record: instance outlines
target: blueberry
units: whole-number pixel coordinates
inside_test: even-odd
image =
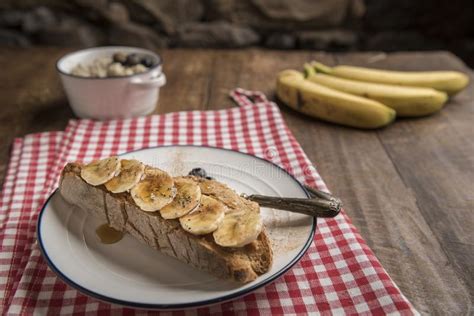
[[[126,59],[125,64],[127,66],[132,66],[136,65],[140,63],[140,57],[136,54],[129,54]]]
[[[195,168],[191,170],[188,175],[200,177],[205,178],[207,177],[207,175],[206,171],[202,168]]]
[[[141,64],[148,68],[150,68],[154,66],[154,61],[152,57],[150,56],[143,56],[140,61]]]
[[[113,61],[117,63],[123,64],[125,63],[127,59],[127,55],[124,53],[122,52],[118,52],[113,54]]]
[[[214,178],[210,176],[209,176],[204,177],[208,180],[214,180]]]

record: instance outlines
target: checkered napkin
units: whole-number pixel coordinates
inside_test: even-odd
[[[0,295],[4,314],[11,315],[38,314],[140,314],[148,312],[109,304],[84,295],[64,283],[47,266],[40,253],[36,240],[36,222],[41,205],[56,186],[61,169],[67,161],[86,161],[151,146],[179,144],[205,145],[232,149],[253,154],[271,161],[283,167],[295,176],[298,180],[321,190],[327,190],[324,183],[285,124],[277,106],[260,93],[237,89],[230,95],[241,107],[224,110],[203,112],[197,111],[172,113],[133,119],[99,122],[88,120],[71,120],[64,132],[52,132],[29,135],[14,142],[9,166],[0,199]],[[393,282],[345,214],[341,212],[335,219],[319,219],[315,239],[305,255],[291,270],[272,283],[242,298],[229,302],[202,308],[170,313],[179,314],[331,314],[375,314],[389,313],[410,315],[417,313]]]

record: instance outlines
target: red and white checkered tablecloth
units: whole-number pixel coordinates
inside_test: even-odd
[[[270,160],[286,169],[302,182],[326,191],[326,186],[285,124],[277,106],[260,93],[237,89],[230,94],[240,107],[225,110],[181,112],[131,119],[101,122],[86,120],[71,120],[64,132],[51,132],[29,135],[14,142],[9,166],[0,199],[0,292],[2,313],[8,315],[46,314],[50,315],[145,314],[149,312],[104,303],[83,294],[65,284],[48,268],[40,253],[36,240],[36,222],[41,205],[56,186],[61,168],[69,161],[86,161],[142,148],[163,145],[181,144],[206,145],[243,151]],[[272,283],[244,297],[218,305],[168,313],[185,315],[228,314],[394,314],[412,315],[417,313],[388,275],[343,211],[339,216],[333,219],[319,219],[315,240],[300,262],[284,275]]]

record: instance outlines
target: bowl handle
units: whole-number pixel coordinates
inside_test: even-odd
[[[132,85],[133,84],[145,88],[158,88],[164,86],[166,83],[166,77],[164,73],[160,73],[157,77],[155,77],[148,79],[142,80],[144,79],[135,78],[130,81]]]

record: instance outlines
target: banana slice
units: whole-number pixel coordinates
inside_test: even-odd
[[[197,210],[190,213],[184,216],[179,218],[180,223],[183,229],[194,235],[202,235],[210,233],[216,230],[219,226],[224,218],[227,207],[222,203],[211,197],[202,194],[201,198],[200,205]]]
[[[110,180],[120,171],[121,165],[120,160],[115,156],[112,157],[94,161],[83,167],[81,171],[81,177],[88,183],[94,186],[100,185],[105,183]]]
[[[199,205],[201,198],[201,191],[199,185],[194,181],[188,178],[178,177],[174,179],[174,183],[176,187],[177,191],[176,195],[173,201],[160,210],[161,216],[166,219],[173,219],[178,218],[187,214],[197,207]]]
[[[117,193],[124,192],[130,189],[137,184],[140,180],[144,172],[145,166],[140,162],[136,160],[127,160],[123,159],[125,160],[121,160],[121,166],[120,173],[109,181],[104,184],[107,190],[113,193]]]
[[[144,211],[150,212],[154,212],[159,210],[172,202],[176,194],[176,188],[173,179],[169,174],[162,170],[157,168],[146,168],[144,174],[144,178],[131,189],[131,195],[136,204]]]
[[[213,234],[214,239],[217,244],[224,247],[242,247],[256,240],[262,229],[263,223],[259,212],[252,211],[248,210],[249,211],[236,211],[227,213],[219,227]]]

